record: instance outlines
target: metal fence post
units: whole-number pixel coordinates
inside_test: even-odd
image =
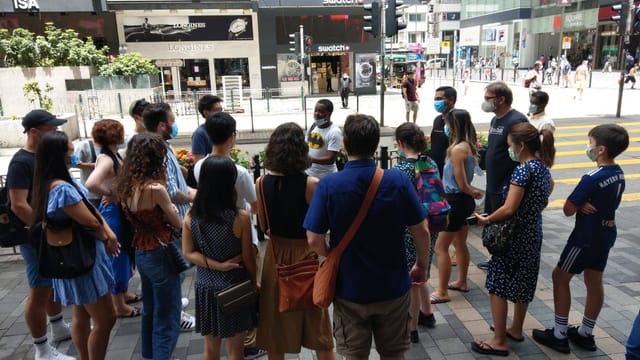
[[[121,119],[123,119],[123,113],[122,98],[121,93],[119,93],[117,94],[118,106]]]
[[[4,116],[4,112],[1,99],[0,100],[0,116]]]
[[[389,161],[388,147],[386,146],[381,146],[380,161],[380,167],[383,169],[388,169]]]
[[[234,94],[234,89],[231,89],[230,91],[231,103],[232,107],[232,111],[235,111],[235,107]]]
[[[267,112],[270,112],[270,90],[267,86],[267,88],[265,88],[265,96],[267,103]]]
[[[254,125],[254,118],[252,97],[250,97],[249,100],[250,109],[251,127],[251,132],[253,133],[255,132]]]
[[[359,112],[359,94],[356,94],[356,112]]]

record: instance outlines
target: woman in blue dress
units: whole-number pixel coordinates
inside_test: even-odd
[[[74,147],[64,132],[57,131],[45,134],[39,143],[36,153],[36,165],[34,173],[33,199],[34,219],[42,219],[46,216],[48,222],[63,223],[73,221],[81,225],[95,230],[96,238],[96,257],[92,270],[75,278],[67,279],[53,279],[54,299],[66,306],[73,305],[73,320],[71,326],[72,339],[81,359],[103,359],[106,353],[110,332],[115,322],[115,313],[109,290],[114,281],[109,257],[119,254],[119,245],[115,235],[99,213],[90,211],[87,204],[82,198],[87,196],[87,191],[82,185],[71,178],[68,168]],[[54,237],[61,232],[48,230],[47,237]]]
[[[511,127],[508,136],[509,155],[512,160],[520,163],[513,172],[504,204],[495,211],[487,216],[475,214],[479,225],[485,225],[515,217],[515,231],[510,249],[504,256],[492,256],[486,278],[486,287],[490,296],[494,335],[491,339],[484,341],[476,340],[471,344],[472,350],[481,354],[508,356],[507,337],[515,341],[524,341],[523,325],[528,305],[534,298],[539,270],[541,245],[543,237],[542,228],[542,211],[547,206],[549,196],[553,188],[553,182],[549,169],[553,164],[555,153],[553,133],[546,129],[539,132],[531,123],[521,123]],[[507,328],[507,301],[514,303],[514,311],[511,325]]]
[[[236,165],[229,157],[209,156],[204,160],[199,178],[201,184],[208,184],[199,188],[191,210],[186,214],[182,230],[182,245],[185,259],[197,266],[195,285],[196,309],[196,329],[204,338],[204,359],[220,359],[221,338],[225,338],[226,352],[229,359],[243,359],[244,339],[247,331],[255,328],[255,306],[250,306],[231,312],[225,312],[219,305],[216,299],[216,294],[229,287],[249,279],[256,285],[256,261],[251,239],[251,225],[248,211],[236,207],[236,193],[235,186],[237,175]]]

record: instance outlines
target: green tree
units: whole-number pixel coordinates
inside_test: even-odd
[[[120,75],[129,76],[147,74],[158,74],[159,70],[150,59],[144,58],[140,53],[134,52],[118,55],[111,63],[101,66],[99,70],[100,75],[105,76],[109,76]]]
[[[27,29],[17,28],[10,32],[6,29],[0,29],[0,53],[5,66],[23,66],[27,67],[40,66],[76,66],[80,65],[99,66],[106,63],[108,50],[106,46],[98,50],[90,36],[84,41],[78,37],[78,33],[71,29],[64,30],[56,28],[53,23],[49,22],[45,24],[44,35],[36,35]]]

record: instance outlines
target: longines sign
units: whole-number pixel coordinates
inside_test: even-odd
[[[13,0],[14,10],[40,10],[40,6],[36,0]]]

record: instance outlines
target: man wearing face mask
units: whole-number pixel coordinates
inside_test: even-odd
[[[164,103],[155,103],[147,106],[144,111],[142,117],[146,130],[153,133],[160,135],[165,141],[167,149],[166,170],[166,187],[172,202],[176,205],[181,219],[185,216],[195,196],[196,190],[192,188],[188,187],[175,154],[168,141],[178,135],[178,126],[175,120],[175,116],[168,104]],[[195,329],[195,318],[183,311],[181,315],[181,319],[180,326],[182,331],[190,331]],[[175,240],[178,249],[182,249],[180,237]],[[181,275],[181,281],[183,281],[185,276],[183,272]],[[185,298],[183,298],[183,304],[188,303]]]
[[[434,99],[434,106],[436,111],[441,114],[434,119],[432,129],[430,136],[431,140],[431,157],[437,164],[440,175],[442,176],[446,155],[447,148],[449,147],[449,142],[447,134],[445,134],[445,118],[455,106],[457,99],[457,92],[454,87],[447,86],[443,86],[436,89]]]
[[[547,105],[549,101],[549,97],[547,93],[542,91],[537,91],[530,95],[530,102],[528,116],[529,114],[529,122],[536,127],[538,131],[542,131],[544,129],[549,129],[552,133],[555,132],[555,125],[553,120],[546,114],[545,110]]]
[[[484,99],[482,106],[482,110],[488,113],[492,112],[496,115],[492,119],[490,124],[485,162],[486,178],[485,206],[484,213],[491,214],[504,203],[504,193],[517,163],[510,159],[508,152],[507,136],[511,127],[516,124],[529,121],[525,115],[511,107],[513,100],[512,90],[503,82],[495,82],[490,84],[485,88]],[[483,262],[476,265],[480,268],[484,269],[488,268],[488,262]]]
[[[306,135],[306,140],[309,147],[309,156],[311,163],[311,167],[306,171],[309,176],[320,178],[331,173],[337,172],[336,159],[342,145],[342,133],[339,127],[331,122],[331,115],[333,111],[333,103],[327,99],[322,99],[317,102],[314,111],[314,123],[310,128]]]

